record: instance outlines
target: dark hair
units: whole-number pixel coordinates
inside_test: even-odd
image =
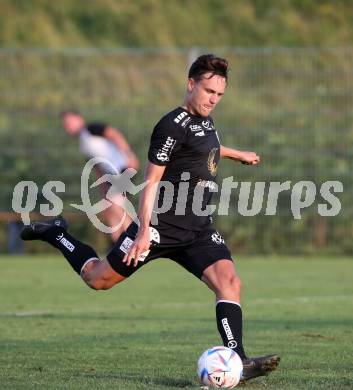
[[[62,118],[66,116],[67,115],[73,115],[82,116],[82,115],[78,110],[74,109],[66,109],[68,110],[64,110],[60,112],[60,117]]]
[[[228,80],[228,61],[222,58],[217,57],[212,54],[207,54],[198,57],[193,63],[190,67],[188,77],[192,78],[196,81],[201,80],[202,76],[207,73],[211,73],[211,77],[215,75],[221,76]]]

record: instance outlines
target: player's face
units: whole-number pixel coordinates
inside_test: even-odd
[[[211,73],[206,73],[200,81],[196,82],[192,79],[188,79],[188,95],[186,104],[192,113],[198,114],[205,117],[209,115],[216,106],[221,99],[225,92],[226,87],[227,83],[225,78],[221,76],[217,75],[211,75]]]
[[[62,119],[62,125],[66,132],[71,135],[77,135],[81,130],[84,126],[84,121],[82,117],[78,115],[72,114],[66,114]]]

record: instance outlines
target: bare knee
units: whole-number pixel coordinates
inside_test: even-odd
[[[239,276],[237,275],[231,275],[231,276],[223,278],[220,282],[218,288],[216,292],[216,295],[224,298],[225,299],[230,299],[238,301],[240,299],[241,285],[241,280]]]
[[[240,291],[242,286],[242,282],[239,276],[237,275],[233,275],[235,276],[232,276],[230,283],[233,287],[234,289],[239,290],[240,293]]]
[[[115,272],[111,267],[107,260],[97,260],[99,259],[91,261],[84,266],[81,272],[81,277],[86,284],[91,288],[95,290],[105,290],[109,289],[118,283],[122,282],[125,278],[125,277]]]
[[[106,281],[107,280],[101,279],[87,279],[89,280],[85,280],[85,282],[91,289],[96,290],[106,290],[111,288],[113,286]]]
[[[100,260],[94,260],[90,262],[82,269],[81,273],[81,277],[86,284],[91,288],[95,290],[106,290],[112,287],[112,284],[108,282],[110,281],[108,279],[101,275],[100,274],[99,270]]]
[[[241,280],[239,276],[237,275],[232,275],[224,281],[225,286],[224,287],[232,290],[239,291],[240,293],[241,287]]]
[[[110,289],[113,285],[109,280],[103,277],[97,276],[99,275],[94,275],[91,273],[82,273],[81,276],[84,281],[91,289],[96,290],[105,290]]]

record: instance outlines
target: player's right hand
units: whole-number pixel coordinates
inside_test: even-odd
[[[140,255],[149,250],[150,246],[150,233],[148,228],[143,230],[139,230],[133,243],[130,248],[125,255],[122,262],[129,266],[132,263],[135,268],[138,264],[138,260],[139,262]]]
[[[241,152],[240,160],[242,164],[251,165],[255,165],[259,163],[260,161],[260,157],[254,152],[245,151]]]

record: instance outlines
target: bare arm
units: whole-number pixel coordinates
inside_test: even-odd
[[[228,158],[237,161],[239,161],[245,164],[251,165],[255,165],[259,163],[260,162],[260,158],[255,152],[243,151],[238,150],[227,147],[221,145],[220,152],[220,157],[223,158]]]
[[[123,135],[118,129],[108,126],[104,131],[104,137],[105,137],[115,144],[119,150],[123,153],[126,159],[128,168],[133,168],[137,170],[139,166],[139,162],[136,156],[130,147],[130,146],[126,139]]]
[[[123,261],[129,266],[133,258],[133,265],[137,267],[139,256],[150,248],[150,238],[149,227],[157,189],[159,183],[162,177],[166,167],[157,165],[156,165],[148,161],[145,171],[145,180],[147,183],[141,194],[138,215],[140,226],[136,237],[133,244],[125,255]]]

